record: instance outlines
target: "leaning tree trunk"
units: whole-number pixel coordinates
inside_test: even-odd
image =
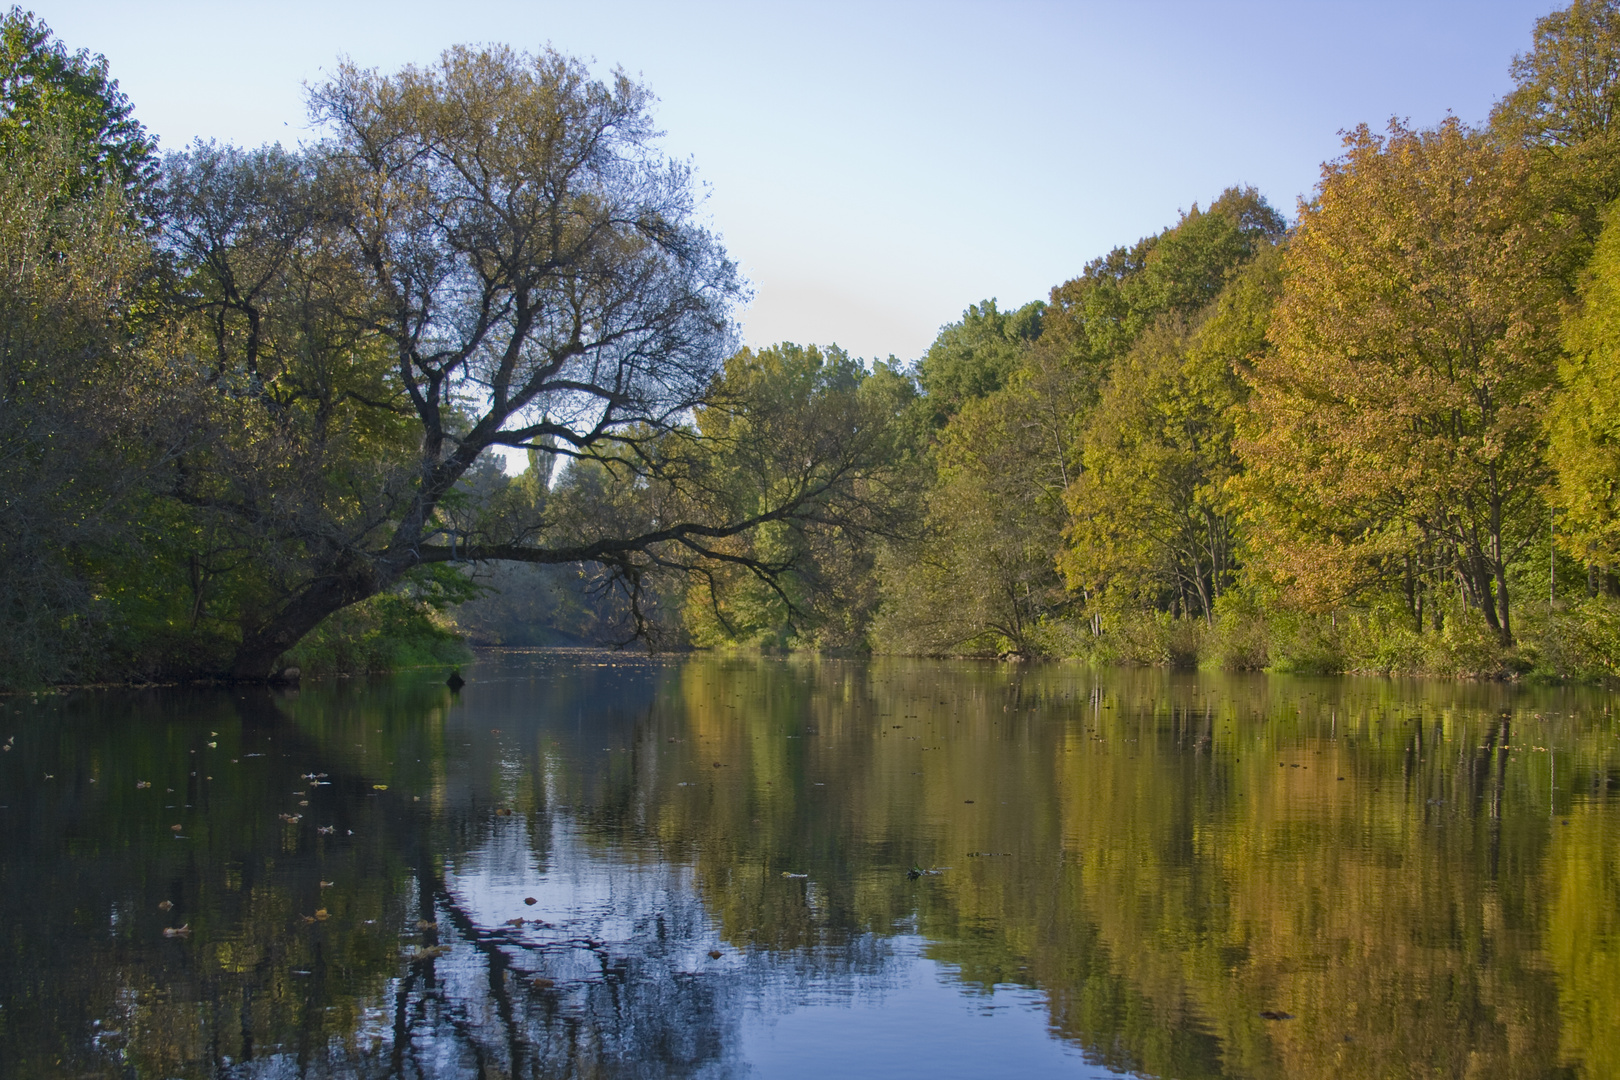
[[[233,681],[263,682],[275,676],[278,659],[330,615],[345,607],[375,595],[386,585],[368,562],[355,564],[318,579],[286,603],[274,617],[246,634],[236,652],[228,675]]]

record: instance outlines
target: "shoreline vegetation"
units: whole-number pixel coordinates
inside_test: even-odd
[[[1530,49],[1510,62],[1515,87],[1480,125],[1356,127],[1291,221],[1255,189],[1235,185],[1020,307],[972,303],[916,361],[853,357],[835,345],[740,346],[734,316],[747,290],[719,240],[696,221],[691,169],[657,151],[648,88],[553,52],[451,48],[433,65],[386,74],[343,66],[308,98],[325,137],[296,151],[201,144],[161,154],[99,56],[69,50],[32,14],[13,7],[0,30],[0,582],[0,691],[78,684],[269,680],[290,666],[312,676],[463,662],[473,646],[601,645],[683,649],[1068,659],[1098,664],[1615,683],[1620,667],[1620,0],[1580,0],[1535,22]],[[526,451],[526,469],[507,474],[501,451]]]

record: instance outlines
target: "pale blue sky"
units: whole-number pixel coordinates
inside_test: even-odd
[[[1365,121],[1379,128],[1393,115],[1430,125],[1450,112],[1476,123],[1510,86],[1508,63],[1529,45],[1534,18],[1562,5],[1548,0],[1246,3],[1183,2],[823,3],[409,3],[286,2],[269,5],[41,0],[33,8],[69,46],[104,53],[144,123],[171,149],[202,137],[247,144],[309,139],[301,91],[340,55],[383,69],[432,60],[449,43],[500,41],[531,49],[544,44],[640,75],[660,99],[657,114],[669,153],[692,159],[710,192],[703,209],[753,284],[756,298],[741,316],[750,342],[838,343],[857,355],[914,358],[969,304],[993,296],[1009,307],[1039,297],[1113,246],[1158,230],[1233,183],[1253,184],[1288,215],[1339,146],[1338,130]]]

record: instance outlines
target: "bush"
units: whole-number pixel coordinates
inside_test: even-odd
[[[304,675],[355,674],[390,671],[401,668],[437,664],[459,664],[469,659],[472,654],[459,635],[444,625],[442,616],[422,601],[405,595],[383,594],[341,610],[326,619],[283,657],[281,665],[298,667]]]

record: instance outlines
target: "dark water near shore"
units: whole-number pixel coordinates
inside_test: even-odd
[[[647,658],[555,652],[484,656],[457,697],[432,674],[308,685],[296,693],[173,690],[0,699],[0,860],[0,1077],[1074,1077],[1620,1077],[1620,697],[1596,691],[918,662]]]

